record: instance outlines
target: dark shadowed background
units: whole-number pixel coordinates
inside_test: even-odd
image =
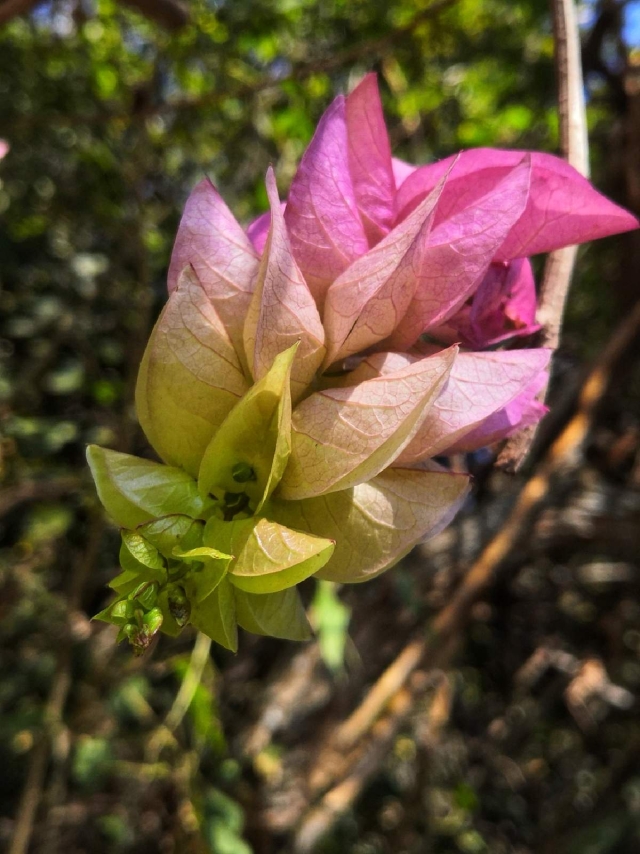
[[[242,635],[237,656],[218,649],[209,657],[189,630],[140,659],[115,644],[113,628],[88,619],[107,602],[106,584],[116,571],[119,534],[103,517],[83,457],[88,441],[147,456],[132,404],[137,367],[152,324],[165,298],[165,274],[181,208],[191,187],[207,173],[242,222],[266,208],[263,174],[274,163],[283,195],[320,115],[336,92],[348,91],[365,71],[377,70],[395,154],[417,164],[481,145],[558,150],[552,30],[546,0],[53,0],[0,0],[0,136],[11,146],[0,166],[0,843],[12,854],[208,854],[423,854],[632,854],[640,849],[640,324],[633,313],[640,285],[640,242],[636,233],[581,249],[553,384],[554,408],[529,467],[517,476],[491,471],[489,451],[469,461],[475,475],[475,494],[456,524],[377,581],[350,588],[304,586],[320,642],[300,645]],[[594,183],[608,195],[640,214],[640,2],[579,2]],[[539,504],[494,579],[456,627],[443,658],[400,671],[489,538],[502,527],[523,483],[540,469],[547,474]],[[363,701],[371,684],[395,660],[388,697],[341,751],[332,741],[340,722]],[[605,364],[591,399],[578,397],[587,369]]]

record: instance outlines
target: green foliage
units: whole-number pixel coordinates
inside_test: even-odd
[[[185,471],[90,445],[87,456],[101,501],[112,519],[123,526],[120,561],[123,572],[110,583],[118,597],[95,618],[118,626],[118,640],[128,640],[137,654],[144,653],[159,630],[174,637],[188,622],[227,649],[237,651],[237,624],[255,633],[298,640],[309,638],[309,626],[295,589],[290,589],[322,568],[334,553],[334,541],[286,528],[259,515],[269,511],[268,499],[282,477],[291,448],[291,367],[298,344],[276,357],[271,368],[232,409],[207,447],[200,465],[198,485]],[[162,412],[170,432],[180,433],[180,425],[171,424],[171,409]]]
[[[87,450],[87,457],[101,501],[110,515],[120,526],[132,528],[150,521],[160,516],[172,514],[183,514],[192,518],[200,518],[213,503],[205,498],[201,499],[192,478],[181,470],[105,449],[92,445]]]
[[[73,758],[73,776],[76,782],[83,788],[95,790],[104,784],[105,778],[109,772],[113,758],[110,742],[104,738],[96,738],[89,736],[78,739]]]
[[[206,834],[211,851],[217,854],[251,854],[252,849],[243,841],[242,836],[244,821],[242,810],[238,804],[218,789],[210,789],[205,799],[205,820]]]

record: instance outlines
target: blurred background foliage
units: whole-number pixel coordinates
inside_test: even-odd
[[[152,659],[132,660],[128,650],[115,648],[111,628],[88,621],[106,600],[105,584],[116,571],[118,534],[102,519],[84,463],[84,446],[91,441],[143,456],[150,452],[135,422],[131,393],[148,332],[165,298],[166,269],[181,209],[190,188],[207,173],[240,220],[247,222],[267,206],[262,176],[273,162],[283,195],[321,114],[335,93],[348,90],[366,70],[378,72],[395,155],[420,164],[465,147],[486,145],[554,150],[558,148],[552,37],[546,0],[176,0],[55,0],[51,3],[4,0],[0,4],[0,135],[11,147],[0,167],[0,640],[3,648],[0,693],[0,835],[13,854],[33,852],[204,852],[244,854],[286,850],[287,834],[268,840],[256,816],[263,803],[261,784],[277,778],[292,735],[247,753],[242,731],[295,652],[294,646],[244,637],[239,657],[192,652],[193,636],[163,641]],[[465,715],[431,786],[433,817],[428,834],[401,835],[397,809],[424,811],[419,749],[408,732],[394,745],[391,771],[379,779],[322,850],[355,854],[386,852],[525,852],[542,850],[525,792],[503,801],[493,792],[483,801],[461,758],[464,741],[475,737]],[[584,40],[594,181],[622,204],[640,208],[639,2],[579,3]],[[640,270],[637,245],[622,237],[582,250],[558,366],[563,377],[597,356],[615,321],[633,302]],[[330,585],[308,590],[331,696],[351,680],[357,692],[385,662],[371,638],[360,646],[345,636],[349,618],[376,622],[378,610],[416,614],[415,565],[349,594],[345,606]],[[640,778],[635,777],[584,844],[571,840],[581,852],[636,851]],[[553,737],[580,753],[577,729],[553,708],[528,747],[532,763]],[[461,705],[482,703],[484,659],[471,656],[457,677]],[[586,761],[582,789],[596,786]]]

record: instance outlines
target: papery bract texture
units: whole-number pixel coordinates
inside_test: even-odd
[[[333,557],[317,575],[328,580],[350,583],[364,581],[380,574],[394,564],[421,540],[436,533],[447,525],[460,507],[467,493],[469,481],[465,475],[446,472],[428,472],[402,468],[390,468],[368,481],[353,488],[299,501],[273,502],[273,517],[295,528],[313,531],[334,540],[336,545]]]
[[[188,199],[178,231],[169,267],[168,286],[170,291],[177,287],[183,270],[189,266],[193,269],[205,292],[224,324],[230,338],[236,346],[241,343],[244,317],[248,308],[258,267],[258,259],[251,243],[216,190],[208,179],[204,179],[194,190]]]
[[[288,500],[305,498],[344,489],[370,479],[392,463],[414,436],[445,383],[457,352],[456,347],[403,368],[396,372],[342,388],[327,389],[308,398],[296,408],[292,418],[292,446],[291,455],[280,486],[280,495]]]
[[[396,214],[396,201],[395,182],[390,147],[375,75],[369,73],[346,99],[346,127],[347,131],[349,164],[357,207],[370,245],[374,245],[392,229]]]
[[[552,155],[533,152],[531,156],[531,191],[525,212],[496,252],[496,260],[505,260],[538,254],[637,228],[636,218],[597,192],[585,178],[566,162]],[[403,183],[398,193],[398,210],[401,219],[429,193],[453,164],[451,175],[437,214],[441,221],[446,221],[474,203],[480,197],[493,189],[528,152],[481,148],[469,151],[415,170]]]
[[[136,391],[136,403],[139,421],[154,449],[165,462],[182,467],[193,476],[197,475],[204,449],[227,415],[249,387],[236,351],[220,317],[192,269],[187,266],[152,332],[139,373]]]
[[[375,76],[367,75],[348,97],[338,96],[325,113],[292,181],[286,200],[280,200],[273,169],[265,177],[270,210],[243,230],[209,179],[201,181],[188,198],[175,242],[169,272],[169,299],[150,337],[137,379],[136,404],[140,424],[162,464],[91,446],[87,455],[100,500],[121,531],[120,574],[110,583],[115,598],[97,617],[115,625],[137,652],[145,651],[159,631],[174,637],[189,624],[230,650],[238,649],[238,627],[263,635],[304,641],[311,632],[296,586],[311,576],[342,583],[363,582],[390,568],[421,540],[440,531],[463,505],[470,485],[466,474],[449,470],[447,460],[494,443],[539,420],[547,410],[539,397],[548,380],[550,350],[512,348],[536,333],[536,288],[529,255],[635,228],[636,219],[605,198],[564,162],[548,154],[477,149],[422,167],[392,158]]]
[[[510,262],[492,263],[469,303],[464,306],[442,326],[430,329],[430,335],[444,343],[460,342],[464,346],[473,350],[481,350],[517,337],[529,336],[541,328],[535,321],[537,302],[536,288],[531,265],[529,259],[515,259]]]
[[[270,368],[277,355],[287,349],[295,342],[300,344],[291,373],[292,395],[295,401],[311,383],[324,358],[326,350],[324,344],[325,334],[314,299],[293,256],[277,192],[274,173],[270,169],[267,176],[267,188],[271,206],[270,228],[257,279],[256,287],[244,324],[244,344],[247,360],[254,379],[259,380]]]
[[[422,277],[407,312],[387,341],[389,347],[403,350],[413,345],[422,333],[451,316],[478,287],[505,238],[523,214],[529,197],[531,174],[530,158],[526,156],[484,195],[434,228],[431,234]]]
[[[356,259],[368,250],[368,242],[358,208],[354,187],[349,168],[349,150],[347,130],[345,99],[339,96],[323,117],[295,176],[288,196],[285,218],[295,256],[321,311],[323,307],[326,290],[330,283]]]

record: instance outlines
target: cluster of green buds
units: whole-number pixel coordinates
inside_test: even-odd
[[[258,634],[301,640],[310,636],[309,625],[295,586],[325,565],[334,551],[334,541],[286,527],[287,503],[272,497],[289,457],[291,427],[290,371],[297,344],[276,358],[271,369],[234,407],[204,452],[197,481],[184,470],[90,445],[88,458],[102,503],[121,529],[120,574],[109,583],[117,598],[96,617],[119,628],[118,640],[128,640],[136,653],[144,652],[158,631],[176,637],[188,623],[230,650],[237,649],[237,625]]]
[[[115,604],[111,607],[109,616],[113,623],[121,626],[117,638],[118,642],[127,638],[135,651],[141,653],[145,651],[153,638],[161,628],[163,621],[163,612],[157,605],[159,586],[158,582],[143,582],[134,589],[128,596],[118,599]]]

